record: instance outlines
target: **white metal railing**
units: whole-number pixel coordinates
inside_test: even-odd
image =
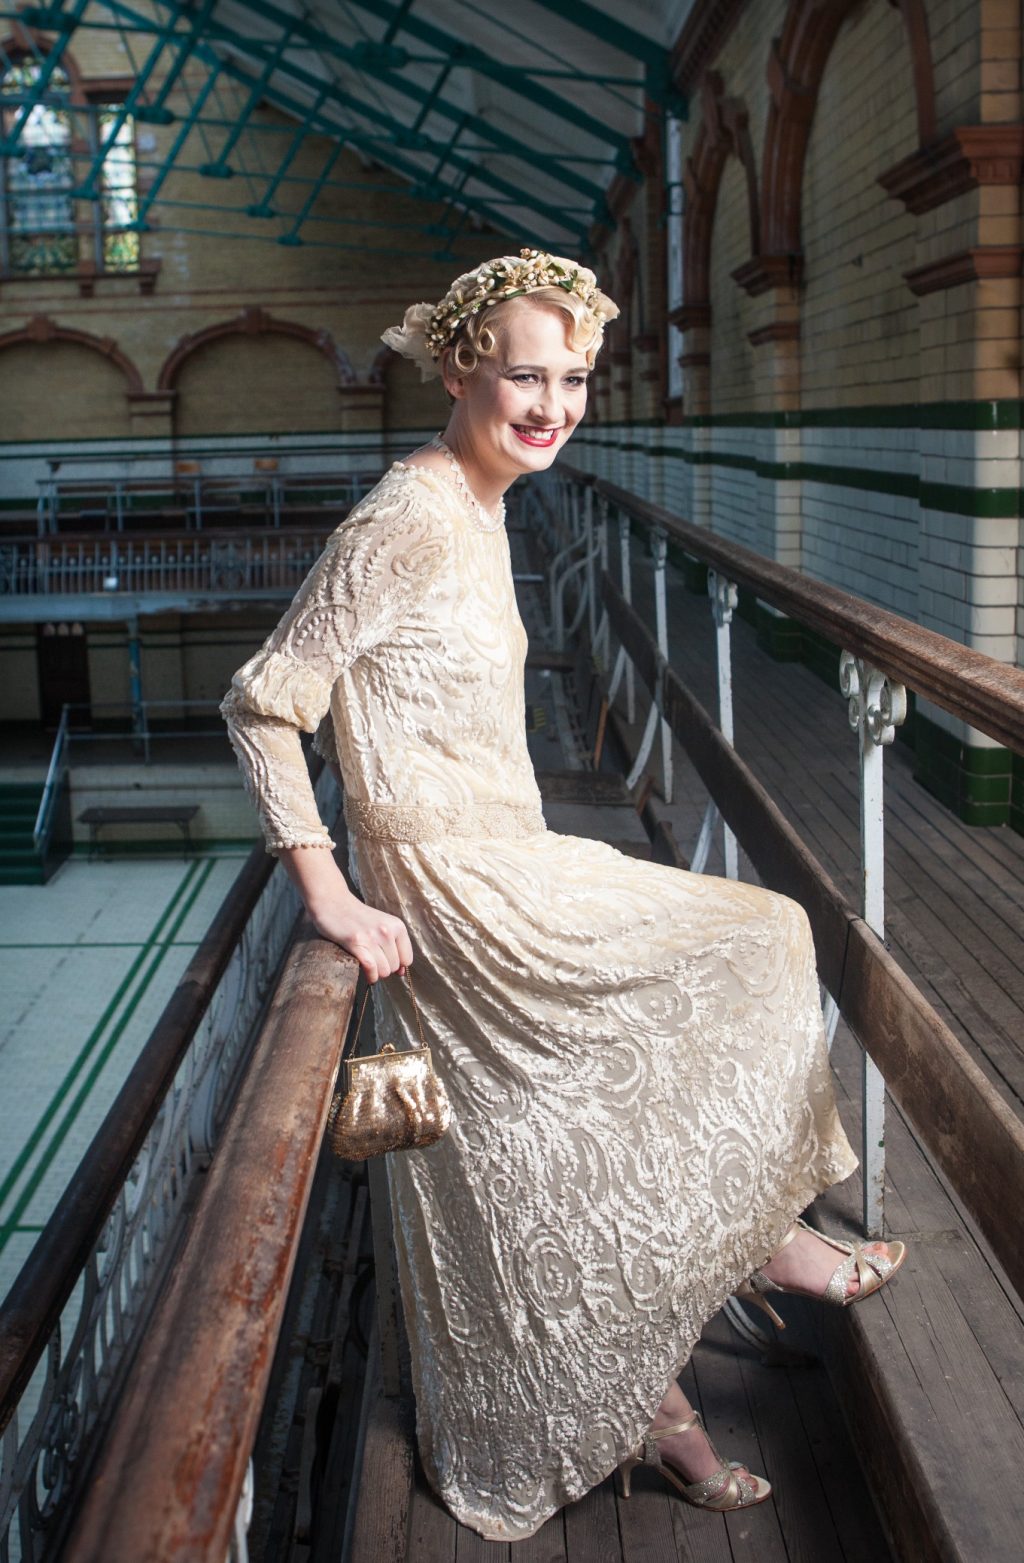
[[[884,937],[884,855],[883,753],[907,711],[905,686],[849,651],[843,652],[840,669],[841,689],[848,700],[851,725],[858,734],[860,777],[861,914],[877,936]],[[614,551],[609,549],[610,506],[598,483],[563,470],[555,473],[556,502],[538,511],[553,557],[551,568],[551,603],[563,604],[571,581],[579,590],[573,621],[578,626],[587,612],[593,626],[599,610],[599,589],[592,572],[580,567],[583,562],[598,557],[606,567]],[[668,530],[642,514],[642,501],[632,513],[623,496],[618,508],[618,586],[627,604],[634,602],[629,540],[632,525],[646,535],[652,560],[655,616],[654,634],[659,654],[659,671],[628,785],[635,786],[649,761],[659,727],[661,788],[666,802],[672,802],[672,736],[664,716],[660,672],[669,662],[666,607]],[[884,1225],[885,1131],[885,1081],[866,1051],[863,1055],[863,1109],[864,1228],[866,1235],[880,1236]],[[708,584],[715,638],[719,727],[724,737],[733,745],[731,626],[738,585],[721,570],[709,569]],[[720,817],[714,798],[709,798],[690,861],[693,872],[705,872],[714,834],[721,823],[726,876],[738,877],[737,838]],[[597,659],[609,678],[608,703],[615,700],[623,677],[633,674],[633,663],[622,645],[612,659],[607,611],[603,611],[590,638]],[[824,993],[825,1022],[830,1043],[840,1016],[833,995]],[[554,619],[556,638],[566,634],[563,607]],[[628,715],[633,720],[631,684]]]
[[[40,1351],[35,1372],[9,1414],[0,1445],[0,1558],[5,1563],[42,1563],[55,1526],[61,1522],[78,1467],[89,1451],[90,1435],[119,1392],[122,1372],[176,1253],[199,1177],[209,1164],[299,909],[299,896],[281,866],[275,865],[250,911],[221,978],[215,986],[97,1241],[89,1252],[55,1329]],[[323,817],[333,818],[339,802],[334,774],[324,766],[315,789]],[[243,1533],[249,1496],[243,1492],[239,1524]]]
[[[253,533],[227,538],[208,535],[154,537],[129,540],[107,534],[95,537],[6,542],[0,545],[0,598],[33,595],[177,593],[218,594],[249,591],[285,597],[294,593],[321,552],[332,522],[321,529]]]

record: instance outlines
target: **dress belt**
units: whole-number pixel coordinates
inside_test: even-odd
[[[424,806],[379,803],[351,798],[346,794],[344,801],[344,817],[349,829],[366,838],[396,842],[427,842],[442,841],[452,836],[519,839],[545,832],[547,827],[539,804],[494,802],[440,804]]]

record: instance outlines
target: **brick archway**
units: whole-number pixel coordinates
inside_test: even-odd
[[[42,344],[53,342],[71,343],[101,354],[119,369],[127,381],[126,394],[130,396],[142,396],[144,387],[141,376],[136,366],[112,338],[101,338],[86,332],[61,326],[49,317],[37,314],[24,326],[0,336],[0,352],[15,345]]]
[[[683,328],[710,324],[710,273],[713,229],[721,181],[729,156],[737,157],[746,175],[751,256],[760,254],[760,218],[755,161],[746,105],[742,98],[726,96],[720,74],[709,70],[701,80],[702,122],[693,153],[686,161],[683,178],[687,204],[684,238],[684,300],[676,322]]]
[[[792,0],[780,35],[772,43],[767,75],[771,94],[763,155],[761,200],[763,263],[745,269],[744,285],[752,292],[759,292],[781,280],[798,280],[801,255],[802,182],[805,158],[822,78],[841,26],[864,0]],[[933,66],[924,0],[887,0],[901,12],[910,53],[921,145],[933,140],[936,133]]]
[[[173,391],[182,366],[191,356],[211,343],[232,336],[279,334],[303,341],[327,358],[335,372],[339,390],[356,385],[356,376],[347,354],[336,344],[328,331],[273,317],[258,307],[244,309],[237,317],[207,327],[193,334],[182,337],[172,350],[161,368],[158,380],[158,392]]]

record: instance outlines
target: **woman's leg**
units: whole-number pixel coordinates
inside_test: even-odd
[[[657,1447],[662,1459],[673,1466],[688,1483],[707,1479],[721,1468],[721,1460],[713,1451],[706,1434],[698,1425],[682,1433],[671,1435],[659,1441]],[[691,1404],[677,1383],[673,1382],[669,1386],[651,1424],[655,1430],[684,1420],[693,1411]],[[746,1467],[740,1467],[738,1474],[750,1476]],[[723,1488],[727,1479],[723,1477]]]

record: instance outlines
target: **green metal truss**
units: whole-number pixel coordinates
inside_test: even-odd
[[[208,203],[168,201],[163,188],[192,134],[219,124],[218,148],[198,170],[209,177],[225,179],[237,171],[263,185],[255,200],[232,211],[257,220],[278,217],[290,225],[277,242],[296,245],[325,187],[345,143],[407,180],[410,196],[443,207],[442,221],[426,220],[420,231],[444,243],[444,259],[471,215],[525,242],[552,245],[544,230],[567,232],[580,253],[587,253],[590,226],[607,215],[604,187],[587,170],[635,172],[628,140],[545,84],[540,78],[639,87],[629,76],[602,77],[571,70],[506,66],[417,13],[412,0],[348,0],[348,5],[384,24],[382,37],[347,43],[330,37],[308,17],[267,0],[237,0],[267,30],[264,36],[229,25],[217,15],[218,0],[153,0],[154,8],[144,13],[127,0],[65,0],[22,10],[19,20],[54,37],[40,55],[40,73],[6,140],[0,141],[0,155],[14,155],[33,107],[43,99],[70,40],[82,29],[112,30],[145,40],[146,56],[134,66],[134,81],[76,187],[76,198],[100,200],[103,163],[127,119],[164,126],[182,121],[140,203],[137,227],[146,229],[154,205],[209,209]],[[606,157],[543,151],[544,173],[578,200],[557,203],[538,194],[534,176],[541,150],[451,99],[452,78],[467,69],[494,80],[528,104],[561,119],[608,149]],[[595,7],[534,1],[605,40],[644,67],[646,92],[678,113],[668,79],[668,52]],[[261,127],[254,118],[261,104],[274,104],[297,123],[277,167],[267,168],[257,147],[258,171],[243,166],[241,139]],[[314,134],[335,142],[318,177],[299,181],[289,172],[306,139]],[[282,185],[301,183],[309,187],[298,213],[276,211],[273,204]],[[244,94],[229,116],[210,116],[222,83],[230,83]],[[345,83],[294,59],[297,50],[314,56],[325,72],[337,59],[355,79]],[[408,122],[372,98],[381,86],[410,104]],[[185,68],[200,62],[207,74],[197,93],[187,90]],[[425,63],[437,66],[430,86],[403,73],[412,65],[421,73]],[[511,205],[537,217],[538,229],[510,218]],[[183,118],[169,106],[175,89],[189,100]],[[427,133],[427,121],[449,125],[447,140]],[[501,173],[481,159],[500,157]],[[431,52],[411,53],[406,40]]]

